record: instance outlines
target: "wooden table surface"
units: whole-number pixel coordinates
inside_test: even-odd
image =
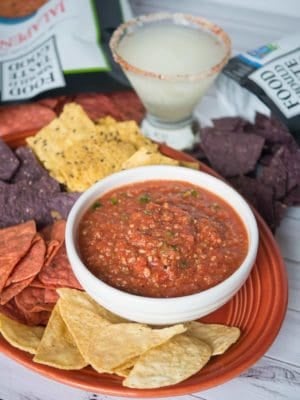
[[[209,390],[179,397],[180,400],[191,400],[195,399],[210,400],[260,400],[283,399],[300,400],[300,208],[288,209],[284,219],[276,234],[276,238],[285,260],[289,282],[289,300],[287,313],[283,325],[277,338],[265,355],[254,365],[238,377],[224,384]],[[295,0],[276,1],[266,0],[265,2],[254,0],[245,5],[242,0],[143,0],[130,0],[134,15],[162,10],[181,11],[201,15],[210,19],[221,25],[230,35],[233,41],[234,52],[238,52],[264,44],[270,41],[300,30],[300,2]],[[49,400],[70,399],[74,400],[119,399],[114,397],[86,392],[60,384],[40,376],[21,366],[4,356],[0,354],[0,400]],[[213,89],[197,110],[200,116],[215,101]]]

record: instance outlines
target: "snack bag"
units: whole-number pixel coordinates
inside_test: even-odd
[[[225,67],[217,85],[220,93],[225,96],[232,107],[236,107],[235,113],[252,121],[256,111],[268,115],[272,112],[279,117],[300,144],[300,32],[293,35],[260,47],[233,57]],[[246,89],[241,91],[241,87]]]
[[[118,66],[113,62],[108,45],[109,38],[113,30],[121,23],[130,16],[130,9],[126,0],[75,0],[38,0],[22,1],[0,0],[0,96],[1,102],[11,102],[27,100],[32,98],[91,91],[110,91],[119,90],[128,86],[128,82]]]

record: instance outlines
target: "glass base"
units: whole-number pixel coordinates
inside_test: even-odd
[[[141,130],[144,135],[145,136],[155,141],[160,143],[164,143],[169,146],[177,150],[187,150],[193,148],[195,141],[195,135],[193,131],[193,125],[191,119],[187,120],[184,124],[181,122],[177,124],[176,123],[167,125],[155,122],[150,119],[145,118],[141,124]]]

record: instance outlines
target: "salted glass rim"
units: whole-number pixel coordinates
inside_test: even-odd
[[[231,52],[231,41],[229,35],[220,27],[214,23],[202,17],[189,14],[177,13],[152,13],[154,14],[141,15],[122,24],[115,30],[110,40],[109,44],[114,60],[125,70],[136,74],[168,81],[194,81],[204,79],[216,74],[222,69],[229,59]],[[203,30],[212,33],[224,46],[225,54],[219,62],[208,69],[203,70],[195,74],[176,74],[172,75],[168,74],[162,74],[142,69],[133,65],[124,59],[118,52],[118,46],[121,40],[128,29],[135,26],[140,27],[149,23],[163,20],[173,20],[175,24],[184,26],[191,25],[195,26]]]

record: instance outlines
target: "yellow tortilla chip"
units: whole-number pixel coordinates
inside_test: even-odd
[[[37,133],[36,136],[27,138],[27,142],[38,158],[49,172],[51,176],[66,186],[67,190],[82,192],[104,177],[121,169],[124,162],[133,155],[138,148],[143,145],[152,149],[158,147],[141,134],[137,125],[134,121],[117,122],[111,118],[102,119],[99,125],[95,125],[80,106],[74,103],[70,103],[65,106],[61,115]]]
[[[134,121],[126,121],[118,123],[118,124],[117,128],[120,135],[121,140],[126,141],[128,141],[136,146],[137,149],[144,146],[152,149],[156,149],[158,146],[149,139],[142,135],[142,134],[136,122]]]
[[[33,361],[55,367],[60,369],[71,370],[84,368],[88,364],[84,359],[78,349],[75,342],[59,312],[59,300],[52,312],[43,336],[39,345]]]
[[[85,362],[90,363],[89,354],[89,348],[91,343],[91,332],[97,331],[100,332],[107,326],[113,323],[122,322],[121,318],[111,313],[99,305],[85,293],[74,289],[59,289],[58,291],[60,295],[59,305],[60,313],[72,336],[82,356],[87,361]],[[103,369],[98,372],[108,372]]]
[[[113,117],[109,116],[107,116],[99,118],[96,122],[97,125],[108,126],[117,124],[117,122]]]
[[[211,347],[213,352],[212,355],[222,354],[234,343],[239,339],[240,335],[240,329],[236,327],[231,327],[220,324],[204,324],[199,322],[193,321],[188,324],[188,329],[186,334],[197,338],[204,341]]]
[[[96,125],[88,116],[79,104],[71,103],[65,106],[61,115],[39,131],[35,136],[27,138],[27,142],[38,158],[53,178],[65,186],[68,191],[75,191],[82,192],[104,177],[120,170],[143,165],[165,164],[170,165],[188,165],[194,168],[198,167],[198,163],[179,162],[163,155],[158,150],[158,145],[154,143],[143,135],[135,121],[126,121],[118,122],[110,117],[101,118]]]
[[[103,307],[94,300],[85,292],[80,290],[68,288],[58,288],[57,291],[61,299],[60,304],[64,301],[63,308],[66,308],[71,314],[75,310],[81,309],[92,312],[97,315],[98,315],[106,320],[111,323],[116,323],[125,322],[126,320],[111,312]]]
[[[108,175],[120,170],[122,163],[130,157],[134,153],[135,149],[133,145],[129,143],[119,142],[109,142],[98,145],[95,144],[91,146],[87,137],[84,142],[78,143],[65,150],[64,154],[66,161],[63,168],[58,169],[56,175],[62,177],[69,190],[74,191],[84,191],[99,180]]]
[[[183,334],[174,337],[165,343],[148,351],[141,356],[129,373],[128,377],[123,381],[123,385],[128,387],[141,389],[162,387],[175,384],[184,380],[198,372],[209,360],[212,352],[210,347],[204,342],[194,337],[190,337]]]
[[[193,169],[199,170],[199,163],[198,161],[192,162],[194,161],[181,161],[183,160],[179,161],[179,165],[185,167]]]
[[[47,148],[48,149],[53,151],[52,157],[57,156],[56,152],[61,152],[70,145],[80,141],[85,140],[87,133],[91,136],[96,134],[96,130],[95,126],[81,107],[75,103],[70,103],[65,106],[60,116],[52,121],[38,132],[35,136],[29,137],[26,140],[29,145],[41,160]]]
[[[95,126],[81,107],[74,103],[66,105],[60,117],[55,119],[39,131],[35,136],[27,138],[27,142],[38,158],[54,178],[68,187],[68,178],[73,176],[72,171],[74,167],[67,158],[65,153],[70,149],[79,148],[81,144],[95,140],[96,134]]]
[[[34,354],[36,353],[37,349],[43,335],[44,329],[43,327],[35,326],[28,326],[20,323],[0,313],[0,331],[3,337],[13,346],[21,350]]]
[[[131,369],[132,371],[132,366],[131,368],[124,369],[120,368],[115,369],[113,372],[114,373],[117,375],[125,378],[129,376]]]
[[[83,140],[88,131],[90,134],[96,132],[95,125],[93,122],[88,116],[81,106],[75,103],[70,103],[65,105],[63,111],[59,117],[61,122],[68,130],[70,134],[77,137],[77,139],[80,135]]]
[[[130,371],[135,364],[139,358],[139,356],[137,356],[130,359],[123,364],[113,370],[113,373],[117,374],[117,375],[125,377],[128,376]]]
[[[151,329],[150,327],[136,323],[123,323],[110,325],[101,330],[97,328],[90,332],[90,345],[88,351],[88,359],[91,365],[99,372],[106,371],[113,371],[120,366],[123,366],[126,362],[150,349],[163,343],[175,335],[183,332],[187,329],[181,324],[166,328],[158,329]]]
[[[156,150],[149,149],[148,147],[142,147],[138,150],[129,158],[122,164],[122,169],[128,169],[140,166],[153,165],[179,165],[179,162],[171,158],[165,156]]]
[[[89,349],[91,342],[91,331],[94,329],[100,332],[108,325],[110,325],[109,321],[91,311],[80,308],[78,309],[70,308],[70,304],[64,300],[60,300],[59,305],[60,312],[65,323],[80,353],[85,360],[87,364],[90,364],[89,354]],[[106,372],[105,368],[97,371],[100,372]]]
[[[135,146],[136,150],[143,146],[149,147],[154,150],[159,146],[154,143],[149,139],[144,136],[141,132],[136,122],[132,120],[119,122],[110,117],[100,118],[96,127],[98,133],[107,140],[113,140],[126,142],[130,143]]]

